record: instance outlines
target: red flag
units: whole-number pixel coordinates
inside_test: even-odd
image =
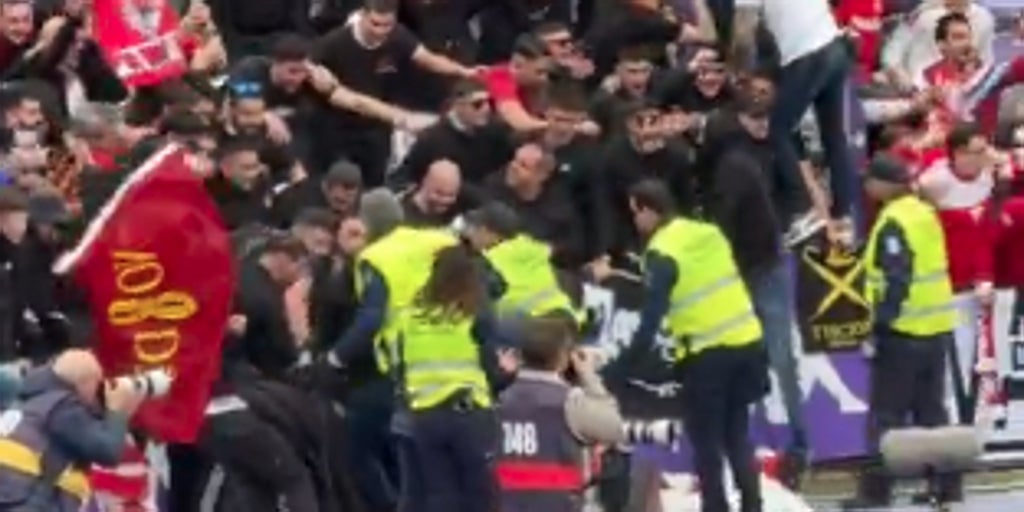
[[[109,377],[157,368],[165,368],[175,376],[169,395],[147,402],[134,417],[136,424],[158,439],[175,442],[192,442],[199,431],[212,383],[219,376],[222,341],[236,281],[228,233],[200,178],[191,173],[182,147],[171,144],[154,155],[127,179],[88,227],[80,244],[56,263],[56,273],[74,272],[75,281],[83,288],[88,299],[95,328],[94,350]]]
[[[133,86],[153,85],[168,79],[183,75],[187,70],[187,62],[181,47],[178,34],[179,22],[177,14],[168,0],[94,0],[93,15],[96,40],[116,73],[126,83]]]

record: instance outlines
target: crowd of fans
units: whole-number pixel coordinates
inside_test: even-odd
[[[795,431],[791,451],[801,460],[808,448],[793,354],[785,247],[821,232],[836,245],[855,246],[855,213],[862,210],[852,149],[859,143],[848,129],[848,93],[859,90],[868,119],[867,149],[895,154],[913,168],[921,191],[940,208],[964,213],[949,251],[955,286],[990,300],[993,281],[1016,283],[1020,265],[995,255],[1013,252],[1019,207],[1010,199],[1003,210],[987,208],[1018,193],[1024,111],[1015,94],[1001,92],[1024,78],[1024,60],[996,61],[992,44],[997,25],[991,11],[970,0],[908,2],[797,0],[738,1],[569,0],[206,0],[181,4],[180,41],[190,67],[185,76],[147,87],[127,87],[95,41],[91,1],[0,0],[0,308],[0,360],[44,362],[63,347],[83,344],[89,336],[80,294],[48,269],[134,168],[169,140],[187,146],[227,227],[235,233],[240,266],[237,310],[247,323],[224,357],[273,380],[288,381],[302,354],[342,345],[359,330],[353,260],[360,250],[394,224],[457,229],[469,211],[498,202],[511,207],[523,232],[549,245],[564,288],[578,301],[582,282],[641,272],[638,262],[646,241],[634,227],[628,190],[651,177],[667,184],[681,215],[715,222],[730,241],[739,271],[752,292]],[[347,366],[342,402],[360,412],[347,418],[352,464],[388,449],[389,437],[380,427],[391,399],[371,362]],[[379,479],[354,471],[358,497],[373,510],[393,510],[397,477],[393,463]],[[296,388],[264,390],[271,408],[302,395]],[[988,211],[1001,220],[980,239],[976,225]],[[174,457],[176,476],[197,466],[187,452]],[[902,13],[894,29],[882,16]],[[152,8],[154,0],[123,0]]]

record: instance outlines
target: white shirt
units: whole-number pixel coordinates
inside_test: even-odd
[[[990,198],[994,183],[992,173],[986,170],[973,180],[966,180],[954,174],[947,159],[937,161],[923,171],[918,178],[918,182],[925,196],[929,197],[939,210],[971,209],[982,205]]]
[[[882,61],[886,68],[902,70],[911,77],[919,76],[924,69],[941,59],[941,54],[935,41],[935,30],[938,24],[938,20],[949,12],[946,8],[942,6],[922,9],[906,23],[902,24],[893,32],[883,50]],[[995,37],[995,20],[992,14],[987,8],[975,4],[970,6],[966,14],[971,26],[975,46],[984,62],[991,62],[993,58],[993,45]]]
[[[786,65],[802,57],[810,54],[822,48],[841,35],[827,0],[760,0],[765,24],[767,28],[773,35],[780,53],[782,65]]]

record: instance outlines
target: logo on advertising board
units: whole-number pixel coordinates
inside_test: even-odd
[[[797,272],[797,315],[804,351],[808,353],[837,352],[855,350],[870,333],[870,307],[864,295],[864,263],[858,255],[836,247],[823,247],[812,242],[798,249]]]

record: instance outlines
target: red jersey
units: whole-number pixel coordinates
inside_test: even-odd
[[[861,80],[865,82],[869,81],[872,73],[877,69],[877,62],[881,41],[882,20],[884,13],[884,6],[882,0],[839,0],[834,12],[837,23],[841,26],[852,30],[857,35],[857,53],[858,75]]]

